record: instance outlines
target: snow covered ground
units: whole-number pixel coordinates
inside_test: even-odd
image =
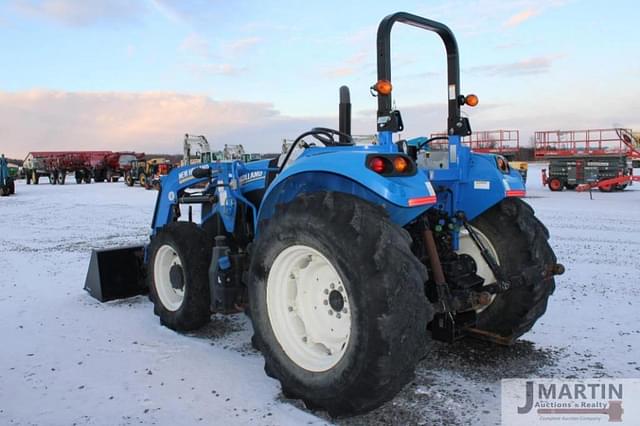
[[[250,347],[251,325],[244,316],[216,317],[206,329],[184,336],[161,327],[146,296],[101,305],[82,290],[91,249],[145,242],[157,192],[113,184],[51,186],[46,184],[28,186],[19,181],[16,195],[0,200],[0,424],[110,425],[123,424],[331,424],[326,414],[307,411],[297,402],[283,399],[277,382],[264,375],[262,357]],[[640,184],[618,193],[581,193],[570,192],[554,193],[540,186],[540,165],[531,165],[527,200],[550,230],[552,247],[568,271],[559,278],[546,315],[517,344],[506,348],[471,340],[450,345],[434,343],[427,357],[419,364],[415,379],[396,398],[368,415],[334,421],[346,425],[397,424],[497,424],[500,418],[500,379],[515,377],[640,377]]]

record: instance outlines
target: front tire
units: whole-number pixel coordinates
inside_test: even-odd
[[[507,198],[487,211],[471,222],[472,226],[480,231],[488,240],[506,277],[511,281],[511,288],[505,292],[497,294],[490,305],[477,314],[477,328],[514,340],[531,329],[535,322],[545,313],[548,301],[555,288],[555,281],[551,272],[556,264],[556,256],[547,241],[549,237],[548,230],[534,215],[533,209],[527,204],[519,199]]]
[[[211,261],[211,245],[204,232],[195,224],[188,222],[174,222],[165,226],[152,238],[149,248],[150,257],[147,278],[150,291],[150,297],[154,305],[154,313],[160,317],[161,324],[177,331],[189,331],[198,329],[210,321],[210,303],[208,273],[208,268]]]
[[[351,195],[327,192],[300,195],[289,204],[280,205],[252,247],[252,259],[249,274],[249,297],[256,344],[265,358],[265,372],[281,382],[283,393],[289,397],[302,399],[308,407],[326,409],[331,416],[356,414],[366,412],[391,399],[413,377],[414,367],[426,351],[426,326],[433,314],[424,292],[424,284],[427,278],[426,269],[410,251],[410,239],[405,231],[390,221],[384,210]]]

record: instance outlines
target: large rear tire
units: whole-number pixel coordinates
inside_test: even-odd
[[[163,228],[152,238],[149,248],[149,268],[147,276],[151,299],[154,305],[154,313],[160,317],[160,323],[176,331],[189,331],[198,329],[210,321],[210,314],[208,270],[211,259],[211,244],[206,235],[197,225],[189,222],[173,222]]]
[[[551,273],[556,263],[556,256],[547,241],[549,237],[548,229],[534,216],[534,210],[527,204],[519,199],[507,198],[470,222],[489,241],[491,249],[495,254],[502,270],[511,282],[511,289],[497,295],[490,305],[477,314],[477,328],[511,339],[515,339],[530,330],[536,321],[545,313],[548,301],[555,288],[555,281]]]
[[[426,351],[426,326],[433,314],[423,290],[427,275],[425,267],[411,252],[409,235],[403,229],[391,222],[383,209],[350,195],[329,192],[300,195],[288,204],[277,206],[275,214],[265,226],[251,250],[252,257],[248,280],[251,317],[255,333],[253,341],[265,357],[265,372],[280,381],[284,394],[288,397],[302,399],[309,408],[325,409],[333,416],[363,413],[379,406],[392,398],[413,377],[414,367]]]

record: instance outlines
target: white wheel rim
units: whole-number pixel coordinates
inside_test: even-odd
[[[492,271],[487,262],[483,258],[479,249],[466,230],[464,229],[460,231],[459,248],[456,252],[458,254],[465,254],[471,256],[475,261],[477,268],[476,274],[484,279],[484,286],[495,283],[496,279]],[[500,264],[500,260],[493,245],[485,235],[475,227],[471,227],[475,232],[482,243],[488,250],[497,263]],[[492,294],[490,301],[487,305],[482,305],[475,308],[476,313],[479,313],[486,309],[495,299],[495,294]]]
[[[269,273],[266,290],[268,315],[275,337],[288,357],[298,366],[311,372],[322,372],[334,367],[342,358],[347,348],[351,330],[351,309],[347,292],[337,271],[324,255],[310,247],[296,244],[285,249],[274,260]]]
[[[182,305],[184,298],[184,287],[181,289],[175,289],[172,285],[170,275],[171,268],[175,265],[182,267],[180,258],[175,250],[169,245],[163,245],[156,251],[154,266],[154,282],[158,296],[161,302],[166,309],[170,311],[177,311]]]

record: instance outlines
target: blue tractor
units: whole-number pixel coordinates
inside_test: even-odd
[[[0,196],[6,196],[11,195],[15,193],[15,182],[13,177],[11,176],[7,160],[3,153],[0,157]]]
[[[252,343],[264,354],[266,374],[279,380],[286,397],[302,399],[309,407],[324,409],[334,416],[364,413],[392,398],[412,378],[415,366],[428,350],[430,338],[450,341],[471,336],[507,344],[528,331],[544,312],[554,288],[554,275],[563,271],[547,241],[549,233],[522,198],[525,190],[520,176],[499,156],[473,153],[460,143],[461,137],[472,133],[468,119],[461,116],[461,105],[477,103],[477,97],[460,95],[458,49],[453,33],[443,24],[406,13],[396,13],[383,19],[378,30],[378,82],[371,88],[378,101],[376,144],[356,145],[350,133],[350,106],[348,88],[340,88],[340,129],[314,128],[300,135],[281,158],[249,162],[221,161],[181,167],[162,178],[147,246],[94,251],[85,287],[95,297],[103,301],[148,291],[161,323],[176,331],[196,330],[210,321],[211,313],[248,313],[255,329]],[[448,62],[448,148],[445,152],[425,151],[430,139],[414,144],[393,141],[393,134],[404,129],[400,112],[391,106],[390,33],[394,23],[403,23],[438,33],[446,46]]]

